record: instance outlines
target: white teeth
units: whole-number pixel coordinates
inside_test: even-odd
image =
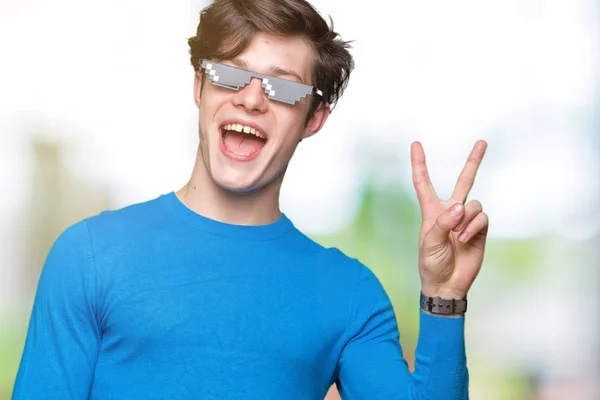
[[[223,126],[223,129],[232,131],[243,132],[247,134],[251,134],[260,138],[265,139],[267,139],[260,132],[253,128],[248,126],[246,126],[239,124],[228,124]]]

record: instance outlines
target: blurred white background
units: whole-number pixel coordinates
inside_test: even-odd
[[[532,374],[532,399],[600,398],[596,379],[600,374],[599,263],[600,212],[600,4],[592,0],[475,0],[413,2],[316,0],[311,3],[325,16],[332,15],[336,29],[347,40],[353,40],[356,68],[347,91],[323,131],[301,144],[284,185],[282,207],[298,227],[313,235],[327,236],[351,227],[359,211],[366,181],[410,190],[409,145],[415,139],[424,143],[433,182],[440,196],[448,197],[474,141],[485,138],[490,146],[471,196],[481,201],[491,220],[490,240],[506,241],[542,241],[531,273],[512,281],[500,270],[505,267],[492,258],[473,288],[472,316],[468,324],[473,399],[505,398],[494,373]],[[64,198],[92,204],[90,209],[116,208],[155,197],[182,186],[191,173],[197,144],[197,112],[192,97],[193,70],[190,65],[186,38],[193,36],[204,1],[104,0],[0,0],[0,180],[4,189],[0,201],[0,306],[0,313],[15,324],[28,317],[32,296],[31,285],[42,266],[39,257],[25,267],[31,239],[56,211],[67,213]],[[50,171],[48,157],[65,167]],[[90,213],[83,207],[76,216],[83,218]],[[23,283],[24,267],[32,274]],[[14,374],[14,364],[4,374]]]

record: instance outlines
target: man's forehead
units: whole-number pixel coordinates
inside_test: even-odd
[[[263,74],[279,77],[296,81],[303,83],[307,83],[307,78],[302,76],[302,73],[299,68],[290,66],[284,66],[272,63],[265,63],[262,65],[258,65],[258,63],[252,63],[241,57],[236,57],[229,61],[230,63],[239,68]]]
[[[253,36],[242,53],[228,60],[221,60],[230,63],[237,67],[251,71],[301,82],[307,84],[311,84],[314,61],[314,50],[310,43],[303,37],[294,35],[290,36],[276,36],[263,32],[257,32]]]

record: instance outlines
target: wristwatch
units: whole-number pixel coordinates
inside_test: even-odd
[[[443,299],[439,297],[428,297],[421,293],[420,300],[421,308],[433,314],[447,315],[452,314],[464,314],[467,310],[467,298],[459,299]]]

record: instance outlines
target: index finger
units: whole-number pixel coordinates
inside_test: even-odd
[[[412,179],[422,211],[424,205],[432,202],[438,199],[437,195],[429,177],[424,151],[421,142],[412,142],[411,151]]]
[[[474,183],[477,172],[487,148],[487,143],[483,140],[478,140],[474,146],[463,169],[460,174],[451,198],[455,201],[464,203]]]

